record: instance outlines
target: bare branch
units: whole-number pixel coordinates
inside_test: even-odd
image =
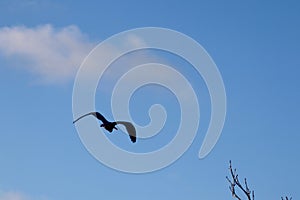
[[[239,189],[243,191],[243,192],[247,197],[248,200],[255,200],[254,199],[254,191],[251,192],[248,186],[246,178],[244,179],[245,187],[244,189],[243,185],[240,182],[238,176],[237,171],[235,168],[233,171],[232,166],[231,160],[229,163],[229,168],[232,179],[231,181],[227,176],[226,178],[229,182],[230,183],[230,187],[229,187],[233,197],[238,199],[241,200],[241,199],[236,193],[235,186],[238,186]],[[252,196],[251,195],[252,192]],[[252,197],[252,199],[250,198]]]
[[[254,191],[253,189],[252,192],[248,186],[248,183],[246,178],[244,178],[244,186],[240,183],[238,173],[237,175],[237,170],[232,168],[232,163],[230,159],[229,164],[229,169],[232,180],[227,176],[226,177],[230,185],[229,188],[231,192],[233,197],[239,200],[242,200],[240,196],[237,195],[236,191],[236,187],[242,191],[246,196],[248,200],[254,200],[255,196]],[[286,197],[281,197],[281,200],[292,200],[292,197],[290,197],[284,196]]]
[[[281,197],[282,200],[292,200],[292,197],[288,198],[286,195],[284,199],[284,197]]]

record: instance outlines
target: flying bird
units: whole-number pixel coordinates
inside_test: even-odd
[[[80,117],[74,121],[72,122],[74,123],[86,116],[91,115],[92,115],[98,119],[98,120],[102,121],[102,125],[101,123],[100,127],[104,127],[104,128],[111,133],[113,130],[114,129],[118,130],[118,128],[114,127],[118,124],[120,124],[124,125],[129,135],[131,141],[134,143],[136,142],[136,132],[135,128],[132,123],[124,121],[120,121],[110,122],[101,114],[98,112],[90,112]]]

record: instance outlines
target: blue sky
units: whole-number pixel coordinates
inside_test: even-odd
[[[225,176],[229,174],[227,161],[232,160],[241,177],[247,177],[249,186],[256,191],[256,199],[278,199],[282,196],[291,196],[297,200],[300,196],[298,182],[300,175],[299,171],[300,111],[299,76],[300,28],[300,4],[296,1],[250,1],[192,1],[188,3],[181,1],[151,1],[147,2],[135,1],[90,1],[86,2],[35,0],[2,0],[0,4],[0,83],[1,93],[0,162],[0,200],[47,199],[51,200],[74,199],[208,199],[232,199]],[[199,160],[197,155],[209,120],[209,100],[205,85],[199,81],[199,96],[204,99],[200,104],[203,114],[199,132],[191,147],[180,159],[170,166],[160,171],[139,175],[122,173],[106,167],[91,156],[82,144],[72,123],[72,93],[74,78],[81,61],[94,45],[112,35],[126,30],[146,26],[155,26],[173,29],[192,37],[204,47],[215,61],[222,75],[227,95],[227,117],[221,137],[214,149],[205,159]],[[184,62],[164,53],[159,53],[163,58],[174,64],[192,79],[192,83],[198,84],[197,78]],[[134,117],[142,124],[147,122],[146,110],[141,103],[135,103],[143,113],[133,113]],[[97,108],[110,116],[110,112],[105,105],[97,101]],[[178,119],[172,119],[164,131],[171,132]],[[146,150],[153,148],[146,140],[140,143],[138,147],[141,152],[144,144]],[[174,98],[165,90],[163,104]],[[135,95],[136,101],[143,100],[143,91]],[[176,101],[166,107],[167,110],[177,106]],[[111,138],[118,144],[122,137]],[[146,101],[146,106],[160,99]],[[147,55],[158,55],[147,51]],[[103,94],[97,93],[96,100]],[[155,140],[149,143],[157,146]],[[129,148],[127,143],[119,144]],[[108,95],[103,100],[107,103]]]

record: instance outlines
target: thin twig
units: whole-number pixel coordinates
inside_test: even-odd
[[[284,197],[281,197],[282,200],[292,200],[292,197],[288,198],[286,195],[284,199]]]
[[[248,186],[248,184],[246,178],[244,179],[245,189],[242,185],[239,180],[238,175],[236,169],[233,170],[231,160],[230,163],[229,168],[232,179],[232,182],[227,176],[226,178],[229,182],[230,183],[230,187],[229,188],[231,192],[233,197],[239,200],[241,200],[241,199],[236,193],[235,186],[239,186],[237,187],[240,188],[247,197],[248,200],[255,200],[254,199],[254,191],[251,192]],[[252,196],[251,195],[252,192]],[[252,197],[252,199],[250,198]]]

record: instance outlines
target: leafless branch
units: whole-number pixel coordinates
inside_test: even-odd
[[[237,195],[236,190],[237,190],[236,188],[240,189],[246,196],[248,200],[254,200],[255,194],[254,196],[254,191],[255,190],[251,191],[248,186],[247,180],[245,177],[244,182],[244,186],[240,183],[238,173],[237,175],[237,170],[232,168],[232,163],[233,162],[229,161],[229,169],[232,180],[227,176],[226,177],[230,185],[229,188],[231,192],[233,197],[239,200],[242,200],[240,196]],[[292,200],[292,197],[290,197],[284,196],[286,197],[281,197],[281,200]]]
[[[247,197],[248,200],[254,200],[254,191],[251,191],[248,186],[248,184],[246,178],[244,179],[244,183],[245,187],[240,183],[238,175],[235,168],[233,171],[231,160],[230,163],[229,168],[232,180],[230,180],[226,175],[226,178],[230,184],[229,188],[231,192],[233,197],[239,200],[241,200],[241,199],[236,193],[236,187],[237,185],[239,189],[243,191],[243,192]]]
[[[292,200],[292,197],[288,198],[286,195],[284,199],[284,197],[281,197],[281,200]]]

